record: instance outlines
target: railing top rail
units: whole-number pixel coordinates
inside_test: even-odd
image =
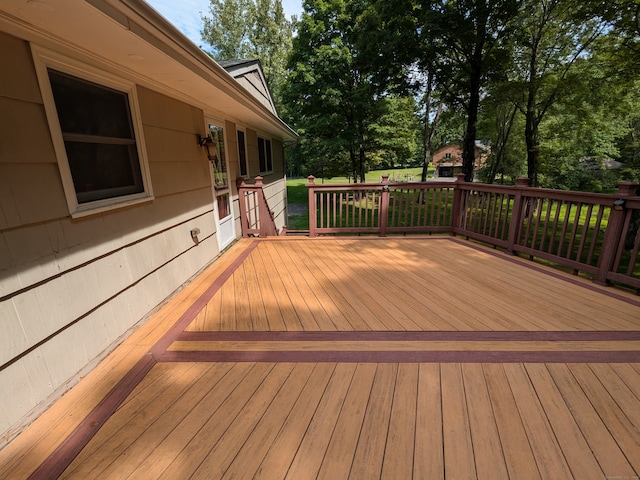
[[[640,196],[627,196],[620,193],[613,193],[605,194],[588,192],[568,191],[543,188],[525,187],[524,194],[529,197],[542,198],[556,200],[563,200],[574,201],[584,203],[599,204],[611,206],[615,200],[619,199],[624,195],[628,207],[635,208],[640,208]],[[510,193],[515,192],[522,187],[512,186],[496,186],[488,184],[472,183],[458,183],[455,187],[465,191],[472,191]]]
[[[613,206],[615,201],[624,196],[626,208],[640,209],[640,195],[633,194],[637,184],[630,182],[622,182],[619,192],[604,194],[587,192],[569,191],[527,186],[526,179],[519,179],[518,185],[501,185],[466,182],[460,177],[453,181],[403,182],[389,182],[385,175],[382,182],[362,183],[316,184],[314,176],[309,176],[307,186],[315,190],[334,191],[371,191],[407,189],[451,188],[467,191],[475,191],[514,194],[518,191],[524,191],[527,197],[543,198],[609,206]]]
[[[513,194],[519,190],[524,190],[529,197],[544,198],[594,204],[600,204],[612,207],[614,202],[624,196],[627,208],[640,208],[640,196],[634,195],[627,192],[620,192],[605,194],[586,192],[568,191],[518,185],[502,185],[488,184],[459,181],[399,182],[383,182],[372,183],[317,184],[312,182],[306,184],[307,188],[312,186],[314,190],[335,191],[353,191],[393,189],[449,188],[467,191],[478,191]]]
[[[356,183],[324,184],[308,183],[304,186],[311,187],[317,190],[382,190],[385,186],[390,189],[433,187],[441,187],[454,188],[456,182],[440,181],[430,181],[428,182],[389,182],[385,183],[381,182]]]
[[[248,184],[242,184],[244,185],[238,186],[238,190],[252,190],[256,191],[263,190],[263,186],[262,185]]]

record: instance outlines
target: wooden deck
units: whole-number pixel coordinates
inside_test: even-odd
[[[243,240],[182,291],[0,453],[0,478],[146,479],[345,478],[432,479],[512,478],[575,479],[640,478],[640,298],[451,237],[435,238]]]

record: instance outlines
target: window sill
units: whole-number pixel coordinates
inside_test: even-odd
[[[144,196],[140,196],[133,198],[129,197],[120,201],[115,201],[111,199],[95,202],[85,205],[78,205],[74,211],[71,211],[71,217],[75,219],[77,218],[81,218],[114,210],[128,207],[150,202],[154,200],[154,196],[145,194]]]

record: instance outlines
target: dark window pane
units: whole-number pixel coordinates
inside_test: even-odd
[[[80,204],[120,196],[142,193],[144,188],[127,94],[110,88],[101,86],[61,72],[48,70],[56,108],[65,144],[66,153],[78,203]]]
[[[127,94],[104,87],[58,72],[50,70],[49,74],[54,98],[62,131],[66,133],[73,133],[127,139],[134,139]]]
[[[260,138],[258,138],[258,144],[259,164],[260,172],[265,172],[266,170],[266,160],[265,149],[264,145],[265,143],[264,139]]]
[[[120,145],[74,142],[65,142],[68,160],[78,200],[81,203],[118,196],[143,192],[143,184],[135,145]]]
[[[273,169],[272,156],[271,146],[271,142],[270,140],[266,140],[266,146],[265,144],[266,154],[266,168],[267,166],[266,171],[272,171]]]
[[[229,195],[227,194],[217,195],[218,214],[218,218],[221,220],[225,219],[226,217],[230,215],[229,200]]]
[[[238,138],[239,154],[239,158],[240,176],[248,176],[248,171],[246,158],[245,135],[243,131],[237,131]]]

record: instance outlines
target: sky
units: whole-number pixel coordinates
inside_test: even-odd
[[[202,28],[201,13],[208,15],[210,0],[146,0],[146,2],[173,24],[194,43],[199,46],[203,44],[200,37],[200,31]],[[302,8],[302,0],[282,0],[283,8],[286,16],[289,18],[293,15],[301,16]]]

